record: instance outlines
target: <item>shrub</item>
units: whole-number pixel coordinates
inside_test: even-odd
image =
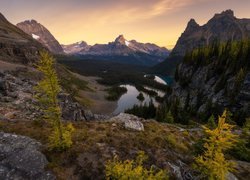
[[[149,170],[144,167],[143,168],[143,163],[147,158],[144,152],[140,151],[137,156],[136,160],[132,160],[120,161],[116,156],[113,161],[108,161],[106,164],[106,171],[105,169],[106,175],[106,179],[109,180],[120,180],[139,179],[144,180],[142,179],[161,180],[167,180],[168,178],[167,172],[163,170],[155,171],[153,167],[151,166]]]

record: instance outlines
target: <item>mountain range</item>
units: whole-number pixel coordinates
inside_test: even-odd
[[[160,47],[154,44],[148,43],[140,43],[134,40],[129,41],[125,39],[123,35],[121,35],[114,40],[116,41],[105,44],[96,44],[92,46],[83,41],[67,45],[60,45],[59,43],[46,27],[34,20],[28,20],[18,23],[16,26],[31,36],[36,40],[42,44],[47,48],[54,54],[65,54],[81,56],[83,58],[101,60],[109,60],[117,62],[133,64],[151,66],[163,61],[168,57],[170,51],[164,47]]]
[[[119,35],[114,41],[107,44],[96,44],[92,46],[88,45],[86,42],[82,41],[73,44],[67,45],[62,45],[65,53],[70,54],[78,55],[85,58],[90,59],[105,60],[109,60],[117,62],[149,66],[154,65],[165,60],[168,56],[170,52],[169,50],[163,47],[160,47],[154,44],[148,43],[140,43],[135,40],[127,41],[123,35]]]
[[[124,56],[135,53],[135,52],[139,52],[152,55],[159,56],[159,57],[163,56],[167,57],[170,51],[163,47],[160,47],[154,44],[149,43],[143,44],[145,43],[140,43],[135,40],[127,41],[123,35],[119,35],[115,40],[114,42],[111,42],[107,44],[96,44],[92,46],[88,45],[86,42],[82,41],[69,45],[62,45],[64,49],[64,53],[65,52],[69,54],[73,54],[92,55],[110,55],[108,56],[117,55],[124,55]]]

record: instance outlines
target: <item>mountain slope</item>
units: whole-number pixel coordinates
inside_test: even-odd
[[[77,43],[70,45],[64,45],[64,52],[72,54],[77,54],[87,58],[94,59],[104,60],[108,60],[130,64],[145,65],[149,66],[154,65],[162,61],[169,55],[169,51],[165,48],[158,47],[157,45],[148,43],[144,44],[138,42],[134,40],[129,41],[125,39],[123,35],[118,36],[115,41],[107,44],[96,44],[92,46],[85,44],[81,46]]]
[[[199,47],[206,46],[210,45],[216,41],[220,41],[225,42],[229,40],[241,40],[250,37],[250,19],[239,19],[234,16],[234,12],[231,10],[226,10],[219,14],[215,14],[214,17],[209,20],[206,24],[202,26],[198,25],[194,19],[192,19],[189,21],[185,30],[181,35],[176,44],[169,57],[163,62],[153,67],[152,71],[156,73],[167,74],[171,75],[174,74],[175,69],[177,65],[181,62],[183,57],[185,53]]]
[[[44,26],[34,20],[28,20],[17,24],[17,28],[18,27],[25,32],[30,35],[46,47],[53,53],[55,54],[59,54],[63,53],[63,50],[61,46],[57,40],[55,38]]]
[[[234,115],[234,117],[239,125],[242,125],[246,117],[250,117],[250,40],[245,40],[243,41],[237,41],[225,43],[219,43],[206,47],[194,50],[186,55],[182,63],[177,68],[175,76],[176,83],[174,87],[171,95],[168,99],[171,104],[178,104],[179,112],[184,111],[198,115],[201,120],[206,120],[212,113],[215,115],[219,114],[226,108],[230,110]]]
[[[13,62],[17,62],[25,64],[29,64],[32,63],[37,60],[38,56],[38,50],[43,49],[43,47],[40,43],[36,41],[31,37],[15,26],[8,22],[6,18],[0,13],[0,60],[3,60]]]
[[[190,20],[185,30],[182,34],[172,52],[171,55],[179,55],[183,56],[188,51],[192,50],[193,48],[197,48],[201,46],[207,46],[215,41],[219,41],[238,40],[244,39],[250,36],[250,19],[239,19],[234,16],[234,12],[231,10],[226,10],[219,14],[215,14],[213,18],[209,20],[206,24],[202,26],[198,25],[194,19]]]

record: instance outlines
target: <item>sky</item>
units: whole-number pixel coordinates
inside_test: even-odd
[[[135,39],[139,42],[149,42],[172,49],[175,44],[191,18],[194,18],[198,24],[202,25],[212,18],[215,13],[219,13],[227,9],[232,9],[238,18],[250,18],[250,0],[0,0],[0,12],[13,24],[26,20],[33,19],[45,26],[55,37],[61,44],[68,44],[84,40],[90,45],[107,43],[112,41],[122,33],[127,40]]]

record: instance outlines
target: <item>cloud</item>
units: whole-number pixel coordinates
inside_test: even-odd
[[[210,0],[136,0],[138,1],[132,0],[124,0],[116,1],[108,0],[105,5],[99,4],[95,5],[100,7],[95,10],[93,10],[85,12],[91,14],[88,18],[100,24],[105,24],[110,22],[119,24],[126,23],[135,22],[141,20],[146,20],[154,18],[159,16],[166,15],[173,12],[179,11],[180,9],[198,2],[212,1]],[[104,2],[106,1],[101,1]]]

